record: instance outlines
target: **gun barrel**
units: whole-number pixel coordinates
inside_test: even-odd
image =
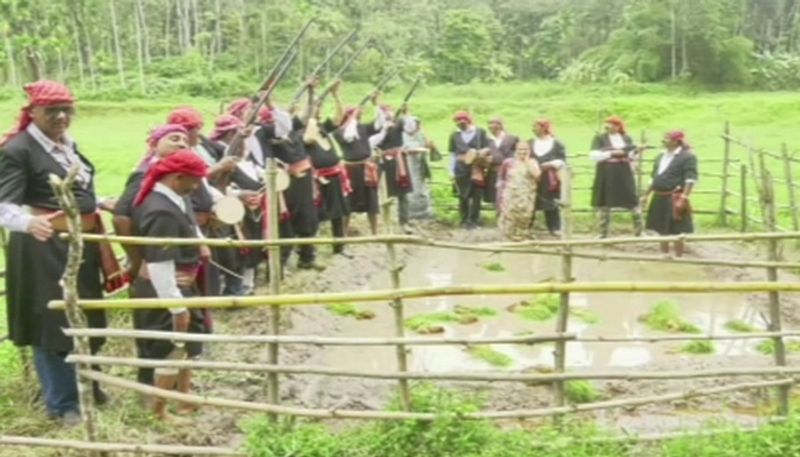
[[[259,91],[267,90],[267,89],[280,72],[284,62],[290,57],[293,49],[294,49],[316,19],[312,18],[306,22],[302,28],[286,48],[279,59],[275,64],[266,78],[261,85]]]

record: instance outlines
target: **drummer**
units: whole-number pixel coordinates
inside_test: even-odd
[[[459,198],[459,210],[461,227],[468,229],[476,229],[480,223],[481,204],[486,183],[486,179],[482,167],[474,163],[475,156],[483,153],[489,146],[489,138],[485,130],[475,126],[471,114],[461,110],[454,115],[453,120],[456,124],[458,131],[451,133],[448,150],[452,154],[453,166],[452,171]]]

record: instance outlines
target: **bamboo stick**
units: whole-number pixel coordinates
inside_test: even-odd
[[[771,173],[765,169],[763,177],[763,189],[764,213],[769,227],[774,230],[776,222],[776,215],[774,205],[775,196]],[[773,332],[778,332],[782,331],[780,298],[777,292],[768,292],[770,321],[768,329]],[[775,349],[774,355],[776,366],[785,366],[787,362],[786,357],[786,348],[782,336],[775,336],[773,340]],[[782,386],[778,390],[779,415],[788,417],[790,404],[790,387]],[[768,255],[770,260],[779,260],[778,241],[772,240],[768,242]],[[767,280],[774,282],[778,282],[778,270],[771,266],[767,271]]]
[[[743,233],[747,232],[748,219],[747,208],[747,167],[745,164],[741,164],[740,171],[740,187],[741,191],[740,208],[740,231]]]
[[[84,328],[88,327],[86,316],[78,305],[79,298],[78,287],[79,273],[83,259],[83,253],[84,247],[81,235],[81,214],[72,189],[80,167],[76,164],[70,168],[63,180],[54,174],[50,174],[50,184],[58,200],[59,205],[67,217],[69,239],[66,265],[61,282],[62,286],[66,320],[70,328]],[[91,442],[97,441],[97,429],[94,406],[95,407],[91,380],[79,377],[76,370],[75,374],[78,393],[79,405],[84,427],[85,440]],[[85,356],[92,354],[88,337],[73,338],[75,353]],[[90,452],[90,456],[101,457],[102,453]],[[90,365],[75,367],[82,369],[91,369]]]
[[[272,241],[279,239],[279,197],[277,189],[277,164],[275,158],[269,158],[266,172],[267,188],[266,198],[268,199],[269,231],[268,239]],[[280,293],[280,284],[282,271],[281,256],[281,250],[279,246],[274,245],[269,248],[269,284],[270,294],[277,297]],[[270,403],[277,405],[280,401],[279,390],[279,379],[276,373],[269,373],[268,378],[268,398]],[[274,337],[280,334],[280,306],[272,305],[270,311],[270,332]],[[268,345],[268,361],[275,366],[279,363],[279,345],[277,341]],[[277,420],[277,416],[269,415],[273,422]]]
[[[336,419],[407,420],[433,421],[438,416],[434,413],[425,413],[394,411],[365,411],[292,407],[187,394],[161,389],[137,383],[106,374],[82,370],[79,374],[99,382],[157,397],[203,406],[213,406],[250,411],[255,411],[299,416]],[[459,418],[468,420],[481,419],[519,419],[567,414],[617,408],[631,407],[720,394],[739,390],[789,385],[795,382],[792,378],[779,380],[744,383],[704,389],[699,389],[654,396],[609,401],[531,410],[496,411],[459,414]]]
[[[723,226],[727,226],[727,212],[726,212],[728,192],[728,186],[730,151],[730,142],[727,138],[730,134],[730,125],[729,121],[726,121],[724,127],[724,144],[722,168],[722,190],[720,196],[720,207],[718,219],[718,223]]]
[[[798,210],[795,189],[793,179],[791,163],[789,159],[787,144],[782,144],[781,153],[784,167],[785,179],[787,188],[789,203],[790,216],[792,220],[792,227],[794,231],[800,230],[800,215],[798,214]]]
[[[86,233],[82,235],[84,241],[95,242],[109,242],[145,246],[200,246],[236,248],[248,247],[252,248],[278,246],[348,244],[364,244],[385,243],[410,244],[437,247],[459,248],[476,246],[488,249],[500,247],[537,246],[585,246],[592,245],[605,246],[629,244],[652,244],[676,241],[697,242],[759,241],[771,239],[800,239],[800,231],[791,231],[787,232],[768,232],[744,234],[730,233],[726,234],[681,235],[658,237],[626,237],[603,239],[581,239],[565,241],[559,240],[536,240],[530,241],[471,244],[461,243],[443,243],[421,237],[404,235],[334,238],[311,238],[264,240],[204,239],[113,236]]]
[[[197,369],[201,370],[326,376],[396,381],[401,379],[434,381],[536,383],[547,384],[575,380],[623,380],[627,381],[697,379],[720,377],[794,375],[800,374],[800,366],[771,366],[747,368],[729,368],[713,370],[683,370],[655,372],[651,371],[594,371],[551,373],[544,373],[517,371],[504,371],[499,373],[458,371],[450,372],[390,371],[382,370],[348,370],[326,366],[298,365],[282,365],[196,360],[172,360],[146,359],[100,356],[68,355],[66,360],[71,363],[90,363],[105,366],[160,368]]]
[[[71,440],[52,439],[31,437],[0,435],[0,446],[15,446],[52,448],[96,452],[162,454],[183,456],[187,455],[198,456],[224,456],[245,457],[244,453],[231,449],[215,447],[193,446],[165,445],[125,443],[90,442]]]
[[[129,330],[105,328],[101,329],[89,328],[85,329],[64,329],[65,334],[69,336],[96,337],[109,337],[194,342],[226,343],[231,344],[245,344],[268,343],[276,342],[282,344],[305,344],[323,346],[381,346],[404,345],[413,346],[459,345],[514,344],[533,344],[549,342],[560,340],[576,340],[576,335],[571,333],[561,334],[544,334],[504,337],[414,337],[392,338],[356,338],[322,337],[311,335],[230,335],[182,333],[178,334],[172,332],[139,330]],[[793,332],[783,332],[789,335]],[[800,337],[800,330],[796,334]]]
[[[572,237],[572,215],[571,210],[572,206],[571,169],[567,166],[563,169],[560,199],[563,205],[562,215],[561,239],[566,242]],[[556,333],[566,333],[570,311],[570,292],[561,292],[559,296],[559,307],[556,322]],[[573,282],[572,271],[572,248],[566,245],[562,248],[561,265],[561,282],[566,283]],[[556,341],[554,352],[555,366],[556,372],[562,373],[566,370],[567,348],[566,340]],[[565,386],[563,382],[558,382],[554,386],[556,405],[561,406],[566,404]],[[556,423],[560,425],[560,416],[554,416]]]
[[[510,295],[534,293],[559,293],[563,292],[600,293],[630,292],[635,293],[658,293],[669,292],[674,293],[781,292],[800,292],[800,282],[740,282],[734,283],[712,282],[576,282],[571,284],[555,283],[484,285],[455,285],[451,286],[410,288],[395,290],[382,290],[328,293],[287,294],[279,296],[220,297],[193,297],[189,299],[154,299],[136,298],[109,300],[79,300],[78,305],[85,309],[157,309],[181,306],[196,308],[206,307],[211,308],[254,307],[269,305],[314,305],[335,303],[384,301],[398,297],[406,299],[423,298],[439,296],[496,295]],[[64,300],[49,302],[50,309],[64,309]]]

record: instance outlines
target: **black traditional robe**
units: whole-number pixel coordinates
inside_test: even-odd
[[[382,157],[382,170],[386,179],[387,193],[388,197],[394,197],[404,195],[412,192],[411,179],[408,175],[409,171],[409,166],[407,158],[404,153],[402,156],[396,156],[392,158]],[[389,151],[403,147],[403,134],[404,118],[399,118],[393,121],[393,125],[387,128],[385,136],[383,140],[377,147],[382,151]],[[401,157],[404,162],[404,166],[406,171],[405,184],[398,183],[398,161]]]
[[[73,347],[73,339],[64,335],[62,328],[69,327],[64,311],[47,309],[48,301],[63,299],[63,290],[59,284],[65,269],[68,252],[68,243],[55,235],[45,242],[40,242],[27,233],[11,232],[9,240],[6,262],[7,315],[10,339],[18,346],[32,345],[59,352],[70,352]],[[0,154],[0,202],[47,209],[55,211],[60,209],[55,195],[49,183],[49,175],[53,174],[62,178],[66,177],[66,170],[28,132],[22,132],[6,144]],[[85,243],[78,281],[79,296],[84,299],[99,299],[103,297],[99,250],[98,243]],[[90,169],[91,181],[84,186],[76,183],[73,190],[81,214],[93,214],[96,210],[96,201],[94,189],[94,166],[75,149],[81,161]],[[89,327],[104,327],[106,323],[104,311],[86,311]],[[93,348],[98,349],[103,340],[93,339]]]
[[[689,148],[682,148],[681,152],[674,157],[668,166],[663,172],[659,173],[659,166],[664,154],[659,155],[656,159],[652,173],[653,180],[651,186],[653,193],[651,202],[647,212],[646,229],[655,231],[662,235],[667,235],[693,232],[693,220],[690,212],[684,214],[679,222],[673,218],[673,212],[672,193],[678,189],[683,189],[687,180],[695,182],[698,178],[698,164],[697,157]]]
[[[263,212],[260,207],[256,209],[247,208],[242,223],[242,233],[247,240],[260,240],[264,238],[263,224]],[[231,182],[243,190],[262,192],[262,181],[251,176],[240,168],[238,166],[231,177]],[[240,250],[240,256],[243,268],[256,268],[265,257],[264,250],[255,247]],[[244,160],[249,161],[258,166],[257,161],[250,155]]]
[[[550,173],[547,169],[542,169],[542,173],[538,183],[537,194],[537,199],[535,207],[535,211],[551,211],[559,209],[557,201],[560,197],[560,190],[552,190],[552,179]],[[532,138],[529,142],[531,152],[531,156],[536,159],[539,165],[556,160],[561,160],[566,162],[566,153],[564,145],[559,140],[555,139],[551,150],[545,154],[540,156],[534,152],[534,141]]]
[[[379,213],[379,202],[377,188],[367,186],[365,178],[365,168],[363,164],[352,164],[346,164],[353,191],[347,198],[349,207],[352,212],[374,214]],[[372,152],[368,141],[369,137],[378,133],[373,123],[359,123],[357,129],[359,138],[351,142],[346,142],[343,137],[343,127],[341,126],[334,132],[333,137],[340,147],[345,162],[362,162],[371,159]]]
[[[191,214],[185,213],[165,195],[154,190],[139,206],[134,208],[133,219],[134,232],[137,237],[197,238],[197,227]],[[200,259],[199,248],[195,246],[144,246],[142,250],[144,259],[147,263],[170,261],[175,263],[176,271],[184,269],[197,269]],[[144,330],[173,331],[173,320],[171,312],[167,309],[144,309],[134,311],[134,328]],[[175,347],[172,341],[165,340],[137,340],[143,358],[165,359]],[[134,282],[135,295],[140,298],[157,298],[157,294],[150,280],[139,277]],[[203,310],[191,307],[190,312],[191,316],[189,332],[196,333],[207,333]],[[187,354],[190,358],[199,355],[203,349],[201,343],[186,343]],[[197,286],[179,288],[184,298],[198,295]]]
[[[592,194],[592,206],[604,208],[625,208],[632,209],[638,206],[638,199],[635,179],[630,160],[626,157],[618,158],[614,157],[597,163]],[[608,134],[602,134],[595,137],[591,146],[591,150],[609,150],[614,149]],[[632,138],[627,135],[622,135],[625,144],[624,151],[631,152],[635,147]]]
[[[456,159],[454,170],[455,180],[459,190],[459,194],[465,199],[470,194],[475,186],[471,179],[471,166],[458,159],[471,149],[479,150],[489,147],[489,139],[485,131],[480,128],[476,128],[476,132],[469,142],[464,142],[460,130],[451,134],[449,141],[448,151],[454,154]]]
[[[321,203],[318,207],[319,221],[324,221],[341,218],[349,215],[350,211],[347,199],[342,190],[342,181],[340,176],[324,177],[325,183],[318,180]],[[312,162],[313,167],[317,170],[332,168],[340,165],[341,161],[335,150],[333,143],[329,140],[330,148],[325,148],[316,142],[305,146]],[[319,125],[320,135],[328,139],[337,128],[331,119],[327,119]]]

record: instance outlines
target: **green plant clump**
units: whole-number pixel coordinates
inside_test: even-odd
[[[672,301],[664,300],[656,303],[651,309],[649,313],[641,317],[640,320],[653,330],[676,333],[701,333],[701,330],[696,326],[686,321],[681,317],[678,305]]]
[[[768,339],[762,341],[756,345],[756,350],[761,353],[765,355],[773,355],[775,352],[775,343],[773,339]],[[790,341],[785,343],[785,347],[787,352],[792,353],[796,353],[800,352],[800,341]]]
[[[564,392],[567,399],[572,403],[580,404],[593,402],[599,400],[603,395],[595,388],[593,384],[588,381],[582,380],[566,381],[564,388]]]
[[[725,328],[731,332],[740,333],[752,333],[758,331],[756,327],[742,320],[735,319],[729,321],[725,324]]]
[[[713,354],[715,351],[715,347],[712,341],[708,340],[699,340],[697,341],[692,341],[686,344],[681,347],[681,352],[698,355]]]
[[[513,312],[518,314],[525,319],[536,321],[545,321],[555,317],[558,312],[560,305],[560,297],[556,294],[544,294],[536,296],[532,301],[521,301],[513,308]]]
[[[358,309],[355,305],[348,303],[337,303],[333,304],[326,305],[327,310],[336,315],[342,317],[353,317],[359,320],[367,320],[375,318],[375,313],[371,311],[363,310]]]
[[[488,262],[481,265],[481,266],[484,270],[492,272],[503,272],[506,270],[505,268],[501,263],[497,262]]]
[[[503,368],[507,368],[512,366],[514,362],[511,357],[494,349],[487,345],[475,345],[477,346],[472,346],[467,349],[468,353],[477,358],[482,360],[495,367]]]
[[[599,322],[599,316],[594,312],[588,309],[580,308],[575,308],[570,310],[570,314],[579,320],[587,324],[595,324]]]
[[[460,305],[457,305],[453,311],[446,311],[416,315],[405,320],[405,326],[411,330],[421,334],[442,333],[444,330],[441,324],[448,323],[457,323],[462,325],[466,325],[478,322],[481,318],[494,316],[498,313],[491,308],[483,307],[478,308]]]

